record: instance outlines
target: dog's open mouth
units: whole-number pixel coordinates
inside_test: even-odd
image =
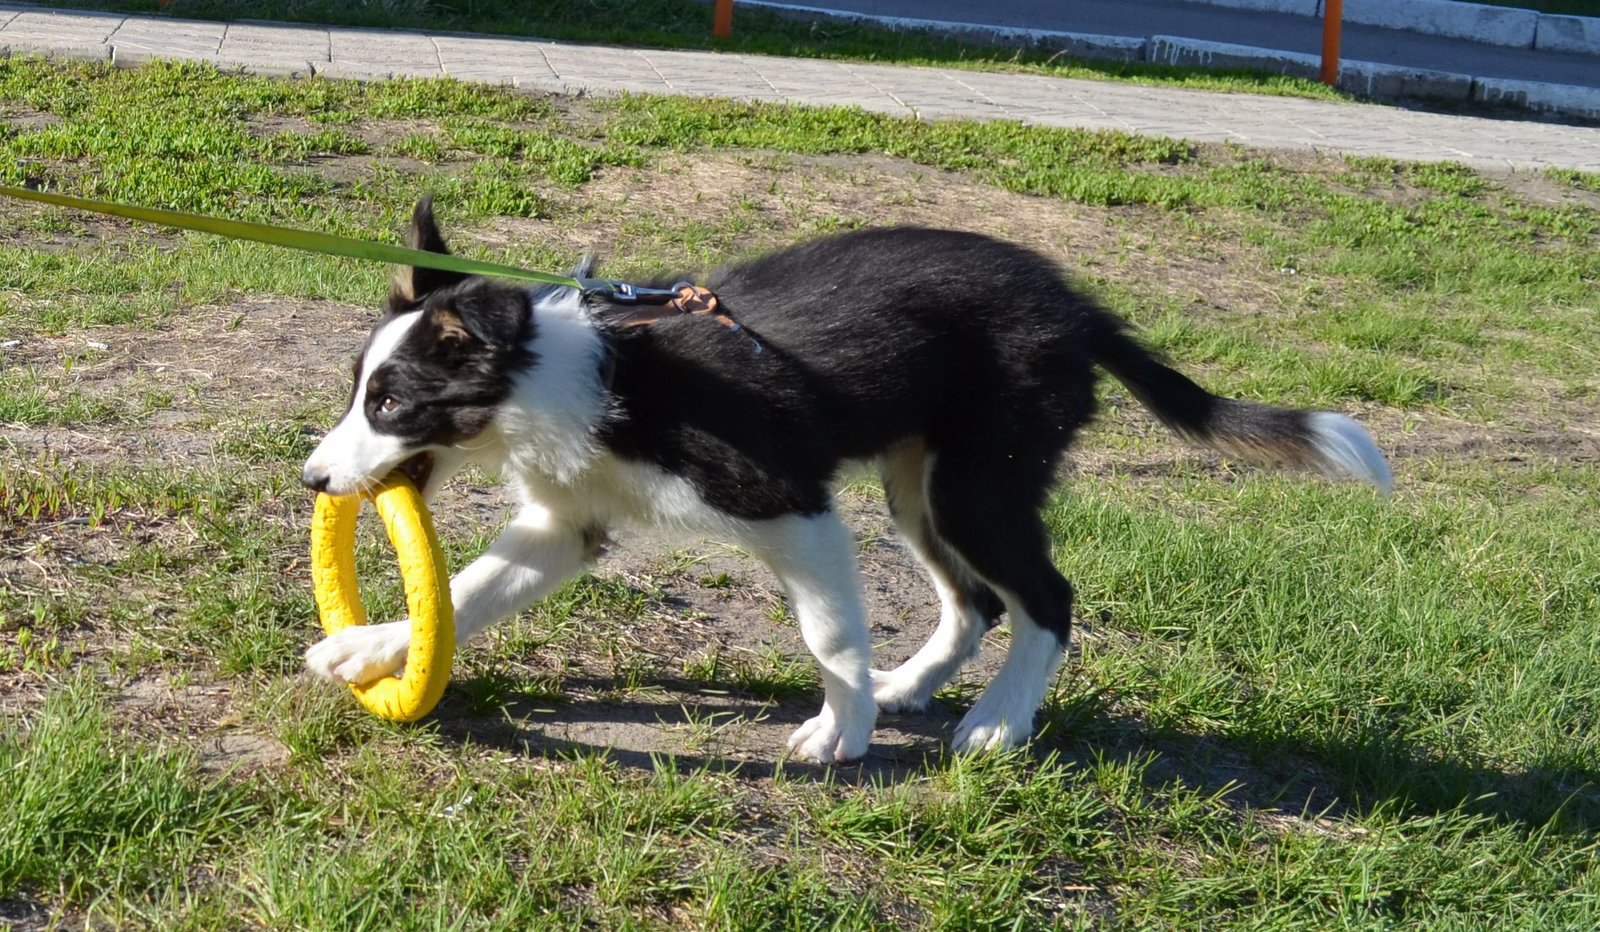
[[[424,489],[434,467],[434,455],[428,452],[423,452],[412,456],[401,463],[396,467],[395,471],[407,477],[419,491]]]

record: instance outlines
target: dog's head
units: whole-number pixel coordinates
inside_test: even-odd
[[[348,408],[306,461],[301,479],[309,489],[339,495],[367,490],[397,469],[404,473],[428,496],[471,459],[471,450],[512,390],[514,375],[534,362],[529,346],[534,336],[529,291],[475,276],[412,266],[396,276],[384,314],[355,360],[353,388]],[[416,205],[408,242],[414,248],[441,253],[449,252],[433,218],[430,198]]]

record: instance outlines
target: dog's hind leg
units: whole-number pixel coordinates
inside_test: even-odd
[[[927,572],[940,599],[941,615],[936,629],[920,649],[892,671],[872,670],[874,696],[879,708],[890,713],[925,709],[934,691],[951,679],[964,663],[978,652],[983,632],[996,624],[1005,606],[989,586],[977,578],[934,532],[928,515],[927,476],[931,462],[922,443],[906,443],[882,459],[881,475],[891,513],[907,546]]]
[[[1003,599],[1011,624],[1011,642],[1001,669],[958,725],[953,744],[960,751],[1009,748],[1024,742],[1031,734],[1033,720],[1068,645],[1073,589],[1051,562],[1048,534],[1037,512],[1053,469],[1053,457],[1026,456],[1020,452],[1003,464],[973,456],[937,456],[930,474],[929,493],[933,523],[939,537]]]
[[[831,511],[816,515],[798,515],[747,524],[736,541],[767,564],[787,591],[804,641],[819,663],[825,692],[824,709],[794,732],[787,745],[797,758],[824,763],[858,759],[867,753],[876,718],[869,671],[871,642],[855,566],[852,536],[836,514]]]

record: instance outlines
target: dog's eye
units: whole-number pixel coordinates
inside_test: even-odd
[[[386,395],[379,399],[377,406],[377,411],[382,414],[390,414],[397,410],[400,406],[400,401],[391,395]]]

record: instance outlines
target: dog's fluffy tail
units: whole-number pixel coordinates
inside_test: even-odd
[[[1392,489],[1392,477],[1385,459],[1366,431],[1350,418],[1336,413],[1283,408],[1214,396],[1182,374],[1166,366],[1111,321],[1092,341],[1091,350],[1097,363],[1113,375],[1162,422],[1179,435],[1251,461],[1311,468],[1333,478],[1348,478],[1368,482],[1386,493]]]

